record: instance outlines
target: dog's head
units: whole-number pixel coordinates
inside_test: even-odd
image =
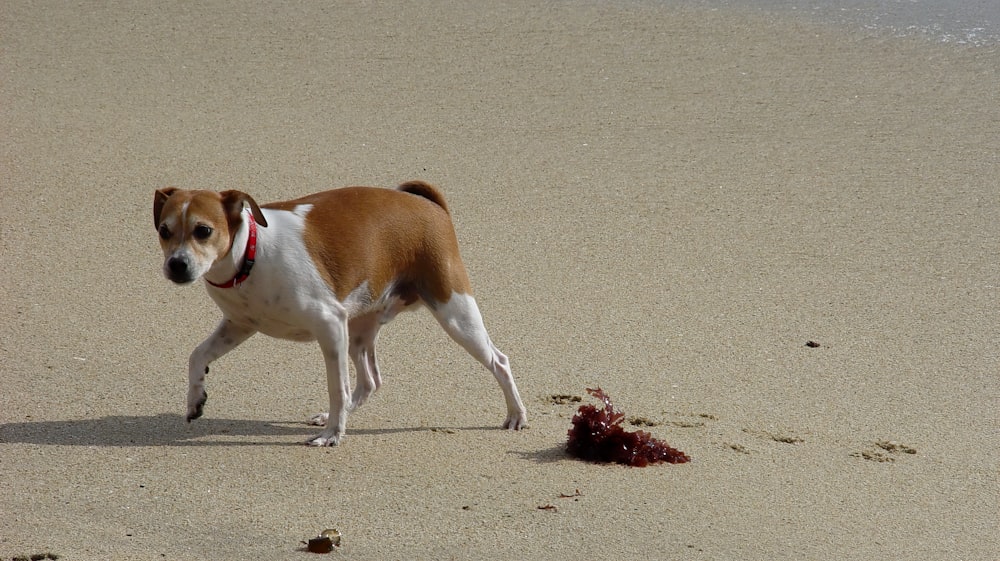
[[[179,284],[187,284],[201,277],[216,263],[230,252],[236,232],[242,222],[241,213],[245,207],[249,207],[257,223],[265,228],[267,223],[257,203],[246,193],[233,190],[218,192],[200,190],[192,191],[170,187],[155,191],[153,208],[154,222],[165,258],[163,272],[168,279]]]

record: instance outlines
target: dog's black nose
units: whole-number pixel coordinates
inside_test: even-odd
[[[188,265],[186,261],[182,259],[178,258],[171,258],[168,262],[168,267],[171,273],[176,276],[179,277],[187,274],[188,269]]]
[[[192,272],[186,259],[178,257],[167,259],[165,274],[168,279],[178,284],[186,284],[193,281]]]

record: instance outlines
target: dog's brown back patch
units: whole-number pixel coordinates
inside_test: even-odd
[[[379,298],[393,281],[396,287],[440,303],[447,302],[453,292],[469,294],[471,289],[466,270],[460,258],[457,238],[443,198],[432,186],[420,184],[422,192],[417,193],[388,189],[364,187],[350,187],[309,195],[295,200],[266,204],[263,208],[292,211],[303,205],[313,205],[305,217],[304,239],[311,256],[324,280],[332,287],[338,299],[343,300],[356,288],[367,281],[372,298]]]

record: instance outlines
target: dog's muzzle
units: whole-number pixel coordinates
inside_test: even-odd
[[[188,260],[182,257],[172,257],[167,260],[164,270],[165,276],[170,280],[178,284],[186,284],[192,282],[194,279]]]

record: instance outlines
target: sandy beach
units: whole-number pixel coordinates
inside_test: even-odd
[[[67,560],[322,559],[301,546],[325,528],[340,529],[344,541],[330,559],[882,559],[994,561],[1000,557],[1000,416],[1000,134],[1000,51],[886,36],[766,14],[635,2],[212,2],[3,2],[0,12],[0,560],[49,552]],[[341,446],[318,449],[300,444],[316,431],[303,421],[326,406],[324,366],[318,346],[256,337],[213,365],[205,417],[185,423],[186,358],[221,317],[200,283],[180,288],[165,280],[151,212],[153,190],[165,186],[244,190],[263,203],[346,185],[393,186],[410,178],[434,182],[446,195],[486,325],[510,360],[531,420],[528,431],[503,432],[504,401],[492,377],[444,334],[426,311],[402,316],[383,330],[379,350],[386,386],[351,417]],[[693,458],[690,463],[639,468],[583,463],[564,453],[571,417],[595,386],[607,391],[627,417]]]

